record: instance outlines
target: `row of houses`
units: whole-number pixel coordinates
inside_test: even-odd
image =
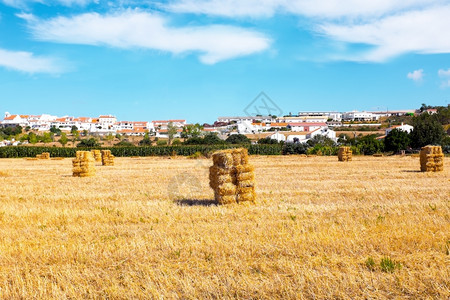
[[[73,117],[69,116],[59,117],[46,114],[38,115],[13,115],[7,112],[4,118],[0,123],[4,127],[9,127],[20,126],[24,128],[28,127],[32,130],[45,132],[48,131],[53,127],[69,133],[75,126],[78,131],[85,130],[91,134],[105,135],[117,133],[132,136],[142,136],[146,133],[163,134],[167,129],[170,122],[180,131],[186,124],[186,120],[159,120],[150,122],[146,121],[118,121],[116,117],[111,115],[102,115],[96,118],[90,117]]]

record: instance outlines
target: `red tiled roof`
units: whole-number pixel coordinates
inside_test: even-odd
[[[16,115],[11,115],[9,116],[4,118],[4,120],[12,120],[18,116]]]

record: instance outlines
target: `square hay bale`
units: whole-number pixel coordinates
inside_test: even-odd
[[[434,172],[443,171],[444,167],[444,155],[441,146],[435,146],[427,145],[429,146],[422,147],[420,153],[420,164],[422,172]]]
[[[212,155],[213,159],[213,166],[210,167],[210,173],[209,177],[210,181],[210,186],[214,191],[216,201],[220,204],[229,204],[239,202],[254,202],[256,198],[255,187],[254,167],[249,164],[248,150],[243,148],[239,149],[224,150],[216,152]]]
[[[50,159],[50,153],[48,152],[44,152],[41,154],[36,155],[36,158],[39,159]]]
[[[116,158],[112,155],[110,150],[101,150],[102,164],[104,166],[114,166],[114,158]]]
[[[102,161],[102,157],[101,150],[91,150],[92,153],[96,162],[100,162]]]
[[[344,162],[353,160],[352,159],[352,151],[350,147],[340,147],[338,151],[338,160]]]
[[[92,153],[88,151],[77,151],[76,153],[76,157],[72,162],[73,170],[73,176],[76,177],[85,177],[94,176],[96,172],[95,167],[95,160]]]

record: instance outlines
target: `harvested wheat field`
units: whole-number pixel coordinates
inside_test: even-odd
[[[165,158],[115,158],[115,166],[107,167],[98,166],[95,177],[73,178],[71,161],[0,159],[0,298],[145,298],[184,299],[209,298],[274,299],[425,298],[446,299],[450,298],[450,158],[445,158],[444,172],[421,173],[419,158],[405,157],[385,157],[381,158],[354,156],[352,162],[343,164],[334,157],[306,157],[292,156],[260,157],[250,156],[250,163],[255,166],[257,203],[213,206],[214,192],[209,186],[209,171],[212,161],[207,159]]]

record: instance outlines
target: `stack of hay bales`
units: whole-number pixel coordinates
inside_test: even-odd
[[[101,150],[102,164],[104,166],[114,166],[114,156],[112,155],[110,150]]]
[[[100,150],[91,150],[92,153],[96,162],[101,162],[102,160],[102,155]]]
[[[338,160],[341,161],[352,161],[352,151],[350,147],[340,147],[338,151]]]
[[[248,153],[247,149],[234,149],[230,150],[224,150],[213,153],[213,166],[210,167],[210,185],[213,189],[215,193],[215,199],[220,204],[226,204],[239,202],[254,202],[256,197],[255,190],[255,184],[254,167],[248,163]]]
[[[432,146],[428,146],[422,147],[420,153],[420,159],[421,171],[424,172],[432,172],[443,171],[444,167],[444,154],[443,154],[441,146]]]
[[[41,154],[36,155],[36,158],[39,159],[50,159],[50,153],[46,152],[44,152]]]
[[[76,157],[73,161],[73,176],[76,177],[83,177],[94,176],[95,174],[95,161],[93,156],[91,152],[87,151],[77,151],[76,153]]]

